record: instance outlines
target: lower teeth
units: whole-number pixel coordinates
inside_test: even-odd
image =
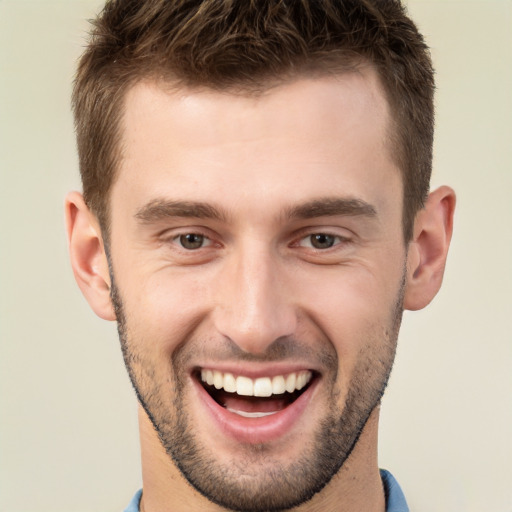
[[[275,413],[279,411],[265,412],[249,412],[232,409],[231,408],[227,408],[227,410],[234,413],[244,417],[251,418],[258,418],[267,416],[275,414]]]

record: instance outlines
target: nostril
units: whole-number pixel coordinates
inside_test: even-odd
[[[279,278],[274,275],[275,270],[267,271],[264,256],[255,268],[256,276],[252,279],[235,279],[228,287],[231,291],[219,299],[219,305],[214,311],[212,317],[215,328],[218,332],[245,352],[256,355],[264,355],[272,344],[278,340],[291,337],[296,333],[297,323],[297,311],[290,299],[279,284]]]

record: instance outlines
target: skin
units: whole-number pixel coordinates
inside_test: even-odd
[[[140,83],[128,92],[123,123],[123,160],[111,193],[110,273],[99,224],[78,193],[69,194],[66,205],[71,258],[77,281],[96,314],[111,321],[122,313],[121,334],[126,363],[146,410],[140,410],[144,494],[142,506],[145,511],[225,510],[191,487],[172,458],[172,435],[180,417],[210,471],[225,475],[229,486],[254,487],[253,501],[273,482],[265,476],[279,470],[292,471],[300,459],[310,460],[318,449],[317,435],[325,419],[334,421],[349,410],[349,391],[357,391],[361,434],[353,429],[355,446],[342,466],[311,499],[295,510],[352,511],[384,511],[385,503],[377,462],[378,403],[392,365],[402,308],[419,309],[428,304],[440,287],[451,233],[455,196],[447,186],[432,192],[425,208],[416,217],[413,240],[405,244],[402,232],[402,182],[386,138],[390,111],[375,73],[368,69],[332,78],[300,79],[278,86],[257,97],[202,90],[167,90],[153,83]],[[312,395],[299,419],[277,437],[255,444],[228,435],[213,424],[198,395],[194,367],[224,368],[243,374],[280,372],[284,365],[314,370],[317,377]],[[193,250],[182,247],[180,236],[189,233],[204,235],[206,244]],[[314,248],[311,235],[320,233],[332,236],[333,247]],[[333,203],[332,211],[313,212],[312,204]],[[116,312],[110,298],[115,279]],[[152,425],[159,427],[160,439]]]

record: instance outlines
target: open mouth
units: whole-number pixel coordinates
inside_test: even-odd
[[[251,418],[259,418],[278,413],[294,402],[302,394],[308,389],[315,377],[313,371],[307,370],[269,377],[261,377],[253,379],[246,376],[206,369],[197,370],[198,380],[213,400],[222,407],[241,416]]]

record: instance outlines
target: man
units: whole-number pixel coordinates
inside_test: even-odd
[[[78,284],[94,311],[102,318],[117,321],[125,363],[140,403],[143,486],[128,509],[150,512],[211,510],[270,511],[405,511],[408,505],[396,481],[376,464],[379,406],[392,367],[403,309],[419,310],[428,304],[440,288],[451,233],[455,196],[448,186],[429,193],[433,131],[433,74],[427,47],[397,0],[257,1],[209,0],[202,1],[122,0],[109,2],[96,22],[89,47],[80,61],[73,98],[84,194],[71,193],[65,202],[71,259]]]

